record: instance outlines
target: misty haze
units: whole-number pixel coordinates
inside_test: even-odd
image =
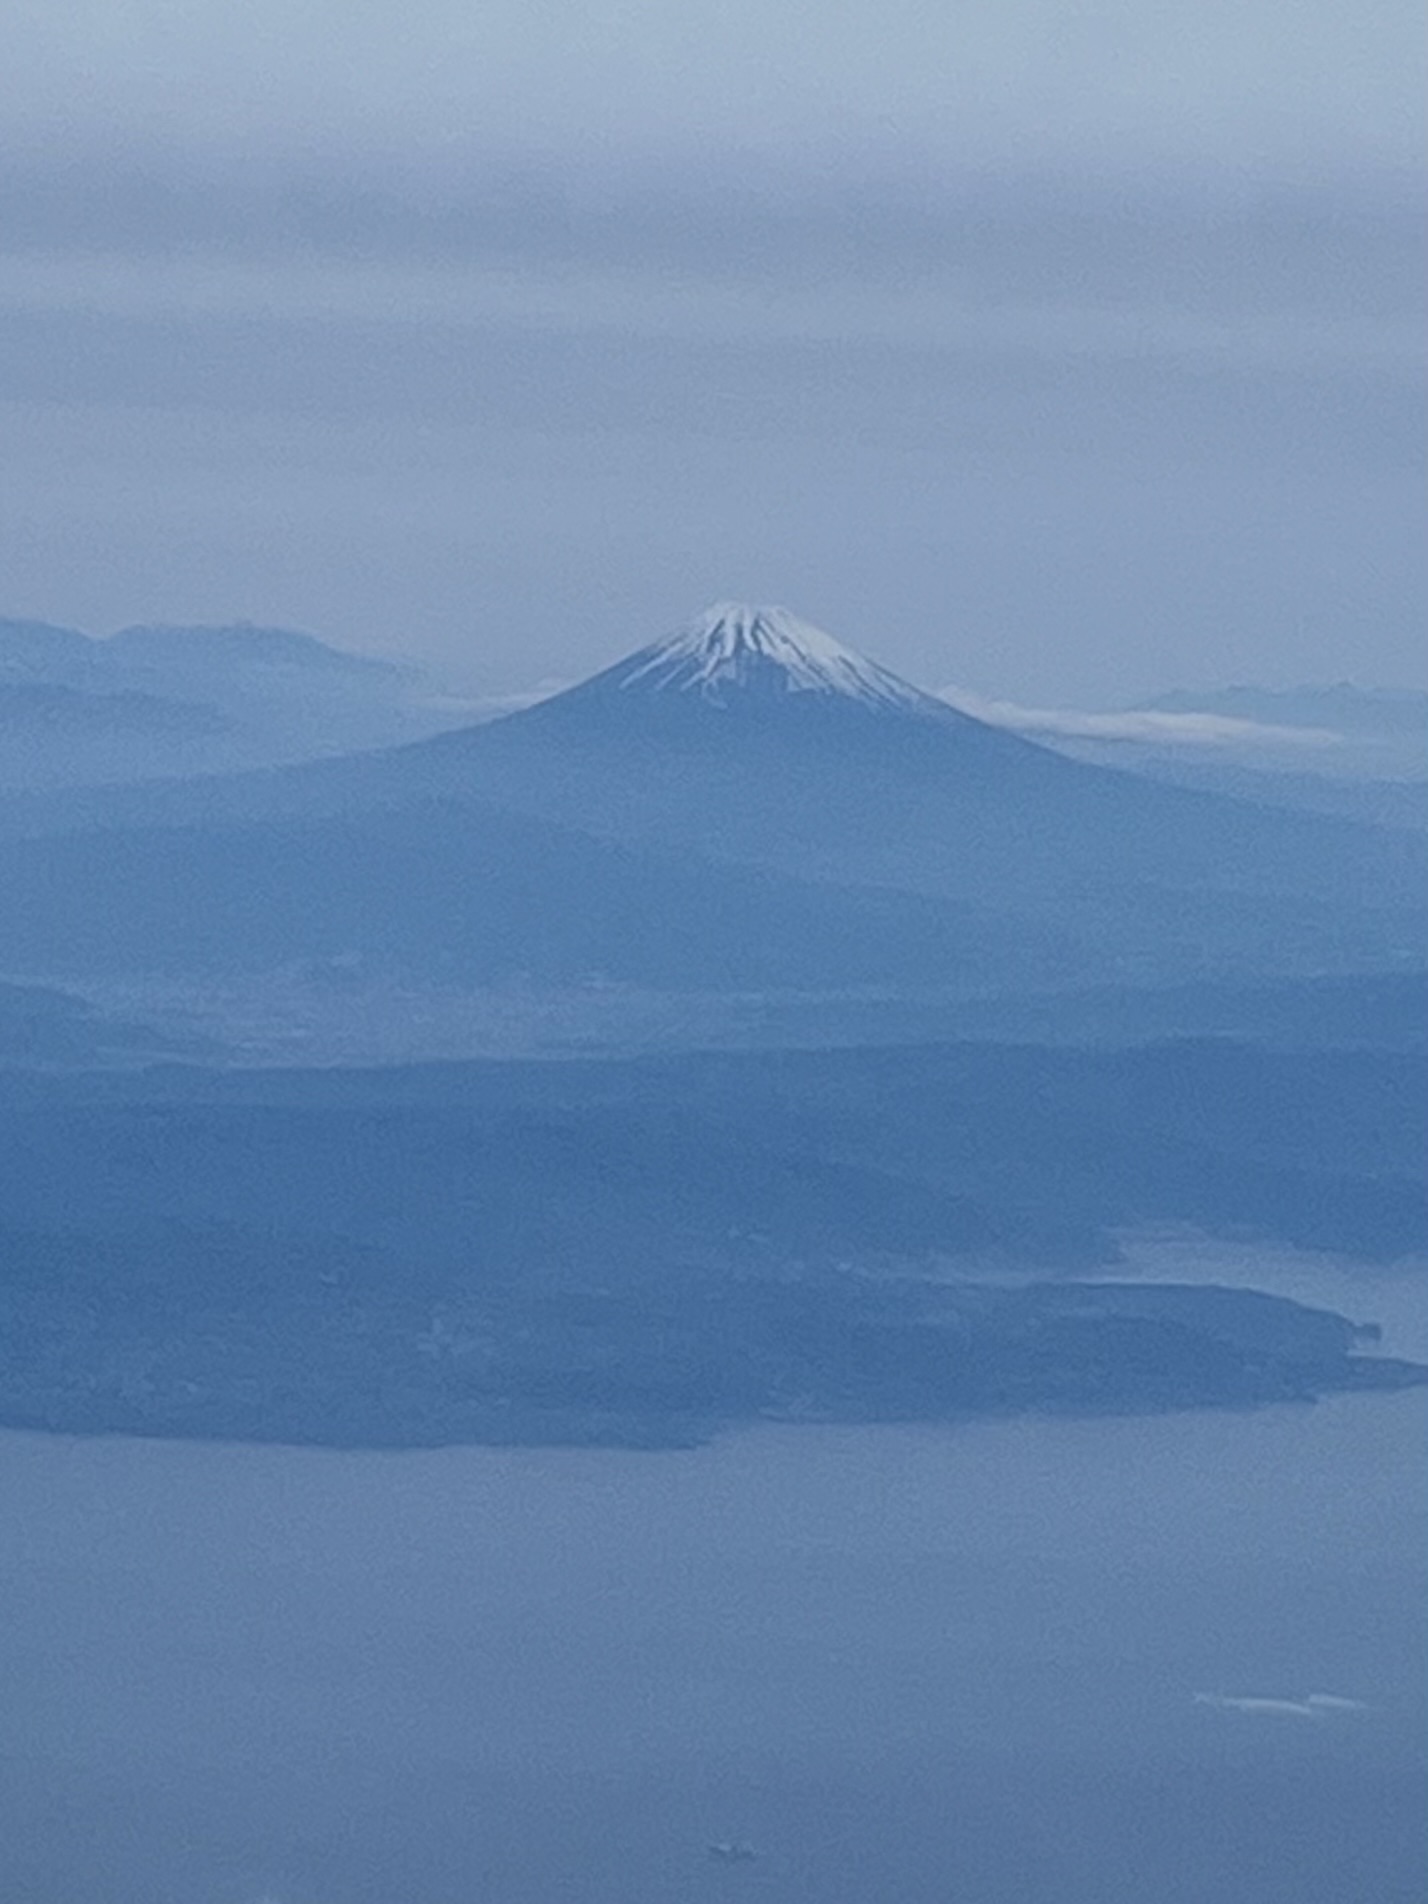
[[[1321,6],[859,8],[813,20],[784,5],[366,10],[134,0],[112,17],[20,5],[0,73],[0,525],[0,1900],[22,1904],[1418,1904],[1428,1892],[1428,1090],[1428,677],[1422,644],[1421,47],[1400,4],[1353,21]]]

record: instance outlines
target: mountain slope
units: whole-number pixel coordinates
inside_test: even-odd
[[[348,783],[352,797],[400,797],[402,785],[435,783],[621,839],[642,839],[830,881],[854,881],[946,896],[1049,923],[1145,977],[1162,969],[1208,970],[1243,959],[1309,970],[1410,958],[1419,943],[1428,856],[1422,844],[1330,819],[1278,811],[1079,763],[946,706],[782,613],[725,606],[580,686],[480,730],[454,732],[372,763]]]
[[[550,968],[629,976],[659,963],[633,943],[614,956],[614,915],[636,940],[674,903],[716,921],[710,943],[750,948],[733,962],[778,985],[929,983],[1153,982],[1226,972],[1355,972],[1420,962],[1428,846],[1411,836],[1236,802],[1076,762],[951,708],[783,612],[724,604],[577,687],[504,719],[389,751],[259,774],[138,789],[52,811],[112,829],[105,844],[8,842],[0,866],[22,914],[0,929],[0,969],[31,977],[71,971],[83,945],[208,960],[244,941],[244,960],[358,954],[402,940],[423,971],[447,957],[458,917],[471,947],[505,934],[498,969],[523,969],[512,919],[540,945],[576,946],[575,914],[607,918],[600,957],[565,952]],[[920,896],[902,928],[870,890],[810,899],[801,975],[786,915],[775,926],[768,908],[790,879]],[[571,853],[595,876],[524,874],[515,847],[491,865],[480,842],[510,836],[516,814],[563,830],[560,847],[532,846],[532,867],[557,866]],[[778,877],[719,899],[717,860]],[[607,876],[626,899],[603,913],[594,896]],[[637,875],[614,852],[654,856]],[[767,960],[758,948],[766,936],[789,955]],[[448,950],[421,952],[423,930]],[[484,949],[469,969],[491,969]]]
[[[1019,972],[1028,983],[1047,982],[1063,955],[1050,933],[1016,933],[946,901],[888,891],[854,891],[597,839],[544,821],[464,802],[230,826],[87,831],[40,839],[0,840],[0,970],[28,978],[262,974],[312,965],[438,984],[505,981],[625,983],[688,992],[966,986],[988,969]]]

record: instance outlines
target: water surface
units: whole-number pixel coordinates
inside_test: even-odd
[[[1425,1489],[1428,1395],[1421,1391],[1266,1411],[1103,1422],[1033,1422],[952,1430],[754,1430],[695,1453],[453,1451],[389,1456],[178,1443],[1,1436],[0,1895],[10,1904],[660,1904],[751,1899],[830,1904],[1422,1904],[1428,1724]],[[1213,1707],[1203,1693],[1357,1701],[1318,1719]],[[723,1865],[707,1855],[711,1841],[748,1842],[757,1860]],[[1414,1283],[1391,1292],[1404,1316],[1428,1317]]]

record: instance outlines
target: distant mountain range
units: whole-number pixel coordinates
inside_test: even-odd
[[[1083,764],[956,710],[781,611],[725,604],[574,688],[505,718],[392,749],[256,773],[119,788],[13,808],[0,866],[8,901],[0,928],[0,968],[16,976],[254,973],[331,960],[428,981],[608,982],[681,990],[975,989],[1180,980],[1222,973],[1325,973],[1413,967],[1422,961],[1428,845],[1410,835],[1274,810]]]
[[[347,653],[298,632],[245,625],[206,627],[135,626],[101,640],[44,622],[0,620],[0,790],[92,785],[231,770],[385,745],[438,731],[459,717],[409,669]]]

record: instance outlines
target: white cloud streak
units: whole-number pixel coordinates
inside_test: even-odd
[[[990,724],[1034,736],[1113,743],[1228,750],[1252,746],[1314,751],[1343,745],[1343,736],[1326,728],[1284,726],[1207,713],[1171,713],[1149,710],[1102,712],[1033,708],[1002,700],[984,698],[958,688],[944,688],[940,696],[951,705]]]
[[[1301,1699],[1252,1695],[1234,1695],[1200,1692],[1193,1695],[1193,1703],[1218,1710],[1251,1717],[1290,1718],[1322,1722],[1337,1713],[1360,1713],[1369,1709],[1364,1702],[1336,1695],[1315,1693]]]

